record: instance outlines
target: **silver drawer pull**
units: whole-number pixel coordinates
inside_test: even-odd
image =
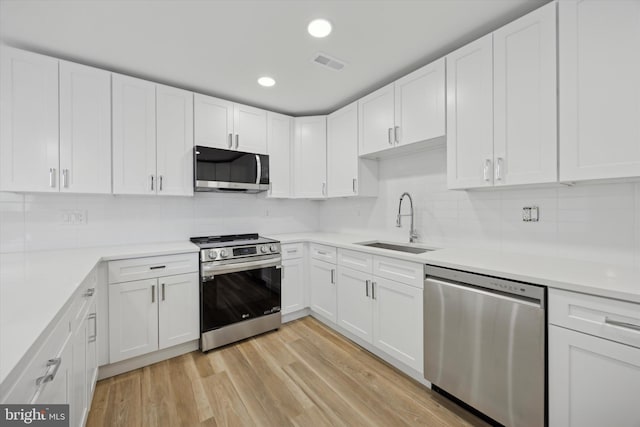
[[[97,317],[96,313],[91,313],[88,317],[89,320],[93,320],[94,321],[94,325],[93,334],[88,337],[88,342],[91,343],[96,341],[97,337]]]
[[[611,325],[633,330],[638,331],[640,331],[640,325],[635,324],[631,323],[613,320],[607,317],[605,317],[605,324]]]
[[[328,255],[327,252],[321,251],[317,251],[318,254],[321,255],[325,256]]]
[[[164,265],[160,265],[162,266],[154,266],[150,267],[150,270],[163,269],[167,267]]]
[[[299,250],[295,249],[291,249],[293,250],[287,250],[287,253],[295,253]]]
[[[84,295],[85,297],[89,297],[93,296],[95,292],[95,288],[88,288]]]
[[[50,373],[38,378],[36,381],[36,386],[45,383],[50,382],[54,380],[61,363],[62,357],[57,358],[49,359],[47,362],[46,366],[49,368],[53,367],[53,371]]]

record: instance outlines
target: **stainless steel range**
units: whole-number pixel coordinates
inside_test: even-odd
[[[220,346],[271,330],[278,329],[281,324],[281,253],[279,241],[262,237],[257,234],[233,235],[190,238],[200,249],[200,324],[201,332],[200,347],[203,352]]]

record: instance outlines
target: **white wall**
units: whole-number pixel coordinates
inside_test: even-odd
[[[407,190],[413,196],[416,212],[416,226],[422,242],[441,247],[467,247],[512,252],[531,253],[607,262],[625,265],[640,265],[640,184],[630,183],[604,184],[582,184],[572,187],[563,187],[512,190],[450,191],[446,189],[446,150],[442,148],[398,158],[380,160],[379,169],[380,188],[378,198],[353,200],[348,198],[323,202],[320,212],[320,228],[325,231],[340,231],[360,234],[371,230],[392,240],[408,240],[409,217],[404,217],[402,229],[394,227],[400,194]],[[536,204],[540,209],[540,222],[522,222],[520,208]],[[408,212],[408,199],[403,204],[403,212]]]
[[[198,194],[194,197],[112,196],[56,194],[21,194],[0,192],[0,252],[27,251],[51,249],[183,240],[196,236],[256,232],[265,234],[316,230],[318,226],[317,202],[298,200],[265,200],[264,195],[234,194]],[[72,209],[86,211],[88,220],[87,225],[69,225],[62,222],[63,212]]]

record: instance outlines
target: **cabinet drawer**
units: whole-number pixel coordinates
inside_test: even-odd
[[[198,253],[181,254],[121,260],[109,262],[108,269],[109,283],[118,283],[179,274],[194,272],[199,272]]]
[[[549,323],[611,340],[632,346],[640,348],[640,304],[626,302],[566,291],[549,289]]]
[[[10,388],[7,394],[2,397],[2,403],[18,403],[23,404],[31,402],[49,384],[45,383],[37,384],[38,380],[48,374],[52,374],[55,366],[46,366],[49,360],[62,356],[65,345],[67,346],[71,335],[70,326],[70,311],[66,311],[62,317],[44,340],[44,343],[34,352],[35,354],[28,363],[19,378]],[[65,360],[64,363],[71,362]],[[60,374],[65,375],[62,371]]]
[[[336,248],[334,247],[312,243],[310,246],[311,258],[320,260],[336,264]]]
[[[284,260],[301,258],[304,254],[304,243],[294,243],[292,244],[285,244],[281,245],[281,249],[282,259]]]
[[[410,262],[386,257],[374,256],[373,261],[373,273],[374,275],[410,285],[422,289],[424,285],[424,265],[419,263]]]
[[[342,249],[338,249],[338,265],[351,268],[363,272],[368,273],[372,273],[373,269],[373,255],[368,254],[366,253]]]

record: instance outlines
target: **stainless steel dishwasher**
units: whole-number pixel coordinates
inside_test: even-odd
[[[427,265],[424,292],[424,375],[437,391],[443,391],[505,426],[545,426],[546,419],[546,288],[467,272]]]

